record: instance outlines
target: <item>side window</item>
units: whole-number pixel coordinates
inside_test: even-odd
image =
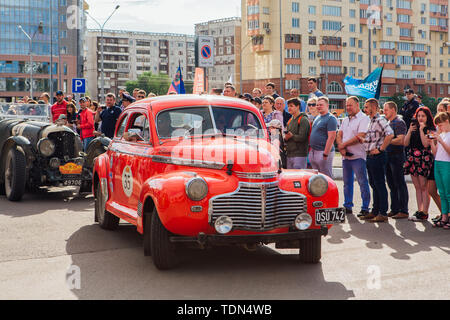
[[[134,113],[131,118],[131,120],[127,130],[127,140],[136,142],[139,141],[150,142],[150,134],[149,123],[145,114],[139,113]]]
[[[121,138],[123,135],[125,131],[126,126],[129,115],[127,115],[123,117],[116,134],[116,137]]]

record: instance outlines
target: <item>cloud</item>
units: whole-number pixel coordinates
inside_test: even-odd
[[[166,1],[158,0],[96,0],[89,3],[90,7],[89,13],[101,23],[106,20],[117,4],[121,6],[105,27],[105,29],[115,29],[150,32],[194,34],[195,24],[211,20],[231,17],[240,16],[240,0],[210,0],[206,1],[194,0],[170,0]],[[88,17],[88,28],[96,28],[96,24]]]

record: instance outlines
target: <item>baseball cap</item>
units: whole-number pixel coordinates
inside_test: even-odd
[[[276,119],[274,119],[270,121],[267,125],[268,128],[272,127],[282,129],[282,125],[280,120]]]
[[[409,94],[414,94],[414,90],[410,88],[406,90],[405,89],[405,94],[411,93]]]
[[[84,97],[83,97],[79,99],[79,102],[84,102],[88,100]]]
[[[61,92],[60,90],[56,92],[56,95],[64,95],[62,91]]]
[[[255,97],[254,100],[256,103],[261,104],[262,104],[262,100],[258,97]]]
[[[127,94],[123,93],[123,99],[121,99],[132,103],[136,101],[137,100],[133,97]]]
[[[252,95],[248,93],[245,93],[244,95],[244,99],[247,99],[251,101],[254,101],[254,99]]]

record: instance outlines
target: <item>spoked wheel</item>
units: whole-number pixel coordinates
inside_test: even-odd
[[[5,194],[10,201],[20,201],[25,193],[26,179],[26,159],[24,154],[22,150],[14,147],[9,150],[6,160],[4,181],[4,188]]]
[[[164,227],[160,220],[157,210],[155,208],[152,215],[151,220],[151,241],[150,245],[154,264],[158,270],[167,270],[172,268],[177,265],[177,258],[174,244],[170,242],[170,234],[168,230]]]
[[[119,226],[120,218],[106,211],[106,203],[107,199],[105,197],[104,192],[102,192],[101,182],[99,181],[96,188],[95,197],[95,221],[99,223],[100,227],[107,230],[114,230]]]

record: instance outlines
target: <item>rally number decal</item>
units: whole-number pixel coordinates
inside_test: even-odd
[[[131,197],[133,190],[133,180],[132,171],[130,167],[131,166],[126,166],[123,171],[122,178],[122,184],[124,192],[127,197]]]

